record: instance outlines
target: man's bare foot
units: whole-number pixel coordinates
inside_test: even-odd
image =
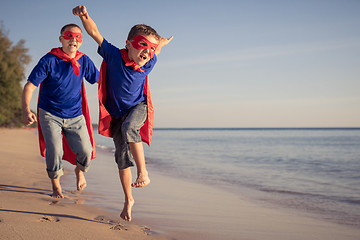
[[[83,171],[82,171],[77,167],[76,166],[75,171],[77,183],[77,189],[78,191],[82,191],[87,185],[86,186],[86,181]]]
[[[124,207],[122,213],[121,212],[120,217],[126,221],[131,221],[131,211],[134,204],[134,200],[129,200],[131,201],[127,201],[124,203]]]
[[[60,183],[60,178],[55,178],[57,179],[51,179],[52,186],[53,192],[52,197],[55,198],[64,198],[64,195],[62,193],[62,189]]]
[[[143,187],[147,186],[150,182],[150,180],[148,176],[148,173],[146,172],[144,173],[139,173],[137,178],[135,182],[130,185],[133,187],[137,187],[135,188]]]
[[[62,190],[60,189],[61,190],[57,189],[55,190],[54,188],[53,191],[52,197],[55,198],[64,198],[64,195],[62,194]]]

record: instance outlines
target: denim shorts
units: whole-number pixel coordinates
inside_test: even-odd
[[[79,169],[85,172],[88,170],[90,163],[92,151],[92,147],[85,120],[83,115],[73,118],[65,119],[55,116],[48,112],[42,109],[39,109],[39,121],[46,146],[46,160],[47,170],[49,178],[54,179],[63,175],[62,161],[63,151],[63,144],[62,140],[64,135],[71,149],[76,155],[76,164]]]
[[[112,116],[111,125],[111,132],[113,136],[113,140],[115,145],[115,160],[118,165],[118,169],[124,169],[135,165],[131,162],[131,158],[132,160],[130,149],[128,143],[131,142],[141,142],[140,129],[144,124],[144,123],[147,118],[147,106],[146,102],[140,102],[134,107],[129,110],[128,113],[121,117],[116,117]]]

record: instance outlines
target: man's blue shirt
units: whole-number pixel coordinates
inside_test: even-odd
[[[84,55],[78,60],[80,67],[80,72],[79,76],[75,76],[71,62],[64,61],[52,54],[48,53],[40,59],[39,63],[34,68],[29,76],[28,80],[36,86],[42,83],[40,91],[40,95],[38,107],[56,116],[63,118],[73,118],[82,115],[81,103],[82,99],[80,91],[84,77],[89,83],[93,84],[98,81],[99,73],[94,64],[88,56]]]

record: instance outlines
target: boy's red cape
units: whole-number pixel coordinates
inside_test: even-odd
[[[98,128],[99,134],[104,135],[102,136],[112,137],[110,129],[111,116],[108,112],[105,107],[106,97],[106,64],[104,60],[101,66],[98,84],[99,109],[99,121]],[[152,138],[154,119],[154,110],[151,98],[150,88],[149,85],[148,76],[146,76],[145,81],[143,92],[146,96],[147,106],[147,111],[148,115],[146,120],[144,124],[140,129],[140,133],[142,141],[146,143],[150,146]],[[121,49],[121,53],[126,64],[127,64],[127,53],[125,49]]]
[[[96,158],[96,150],[94,137],[92,123],[90,117],[86,95],[84,82],[82,82],[81,92],[82,100],[82,112],[84,116],[90,139],[93,149],[91,159]],[[80,66],[77,61],[85,54],[78,51],[75,59],[70,59],[60,48],[56,48],[49,51],[54,55],[62,59],[62,60],[71,62],[73,67],[74,72],[78,77],[79,73],[79,68]],[[62,159],[66,160],[72,164],[76,166],[76,154],[72,152],[72,151],[65,137],[63,135],[63,149],[64,153]],[[40,152],[43,157],[47,156],[46,155],[46,147],[40,124],[38,124],[39,140]],[[37,116],[39,116],[39,108],[37,108]],[[40,84],[39,95],[39,99],[40,97],[41,85]],[[38,121],[39,123],[39,118]]]

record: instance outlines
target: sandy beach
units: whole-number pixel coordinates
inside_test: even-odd
[[[81,194],[70,194],[65,193],[66,197],[64,200],[57,201],[48,195],[52,192],[50,182],[46,174],[46,167],[39,154],[38,147],[37,137],[33,130],[17,129],[0,129],[0,163],[2,167],[0,169],[0,240],[11,239],[11,240],[20,239],[133,239],[137,240],[146,239],[166,239],[161,237],[149,235],[150,229],[132,224],[121,224],[116,217],[111,218],[109,213],[101,209],[83,204],[81,204]]]
[[[46,174],[45,165],[39,154],[38,149],[37,137],[33,130],[19,129],[0,129],[0,161],[1,165],[0,174],[0,239],[136,239],[190,239],[204,239],[211,240],[215,239],[262,240],[301,240],[305,239],[320,240],[360,240],[360,231],[354,227],[332,223],[319,219],[312,218],[298,212],[264,206],[240,197],[228,189],[224,189],[162,175],[150,170],[151,184],[147,187],[136,192],[136,203],[134,213],[135,222],[129,223],[119,222],[118,212],[112,212],[82,203],[82,195],[75,192],[65,192],[66,198],[58,202],[48,195],[51,191],[50,182]],[[95,161],[89,174],[95,174],[96,169],[100,168],[101,161]],[[98,158],[103,158],[100,151]],[[110,176],[99,176],[103,179]]]

